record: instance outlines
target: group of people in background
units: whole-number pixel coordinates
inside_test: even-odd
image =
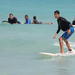
[[[45,22],[45,23],[40,21],[39,22],[36,16],[33,16],[33,20],[31,21],[28,15],[26,15],[24,16],[25,20],[25,22],[23,23],[19,21],[18,21],[17,17],[16,17],[11,13],[10,12],[8,19],[8,21],[2,21],[2,23],[3,23],[16,24],[54,24],[51,22],[47,22],[49,23]],[[72,25],[75,25],[75,18],[72,23]]]
[[[40,21],[38,21],[36,16],[33,16],[33,21],[31,21],[28,15],[26,15],[24,16],[25,20],[25,21],[26,22],[22,23],[19,21],[18,20],[12,13],[10,13],[8,19],[8,21],[2,21],[3,23],[6,22],[10,24],[54,24],[49,22],[50,23],[44,23]]]

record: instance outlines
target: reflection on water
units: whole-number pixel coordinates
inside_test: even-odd
[[[69,67],[70,69],[71,62],[68,58],[67,60],[68,57],[64,58],[66,57],[62,57],[58,60],[60,61],[57,61],[56,65],[57,69],[56,72],[57,70],[57,75],[71,75],[70,72]]]

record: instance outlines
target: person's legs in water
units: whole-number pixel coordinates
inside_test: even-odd
[[[72,35],[74,32],[74,28],[72,26],[70,29],[70,33],[65,32],[62,36],[61,36],[66,44],[66,45],[68,49],[68,51],[72,51],[72,49],[69,42],[68,41],[68,40]]]
[[[62,53],[63,55],[64,51],[63,44],[64,46],[63,42],[63,38],[61,36],[59,39],[60,49],[60,53]]]
[[[72,49],[69,42],[67,41],[69,40],[64,40],[64,42],[65,42],[68,49],[68,51],[72,51]]]

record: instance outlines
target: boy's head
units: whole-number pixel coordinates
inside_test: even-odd
[[[25,19],[27,20],[29,18],[28,15],[25,15]]]
[[[11,18],[12,19],[14,15],[11,13],[9,14],[9,18]]]
[[[54,16],[57,20],[60,16],[60,13],[57,9],[55,12],[54,10]]]
[[[33,16],[33,18],[35,21],[37,17],[35,16]]]

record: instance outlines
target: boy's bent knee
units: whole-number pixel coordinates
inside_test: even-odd
[[[60,43],[63,39],[61,36],[59,39]]]

